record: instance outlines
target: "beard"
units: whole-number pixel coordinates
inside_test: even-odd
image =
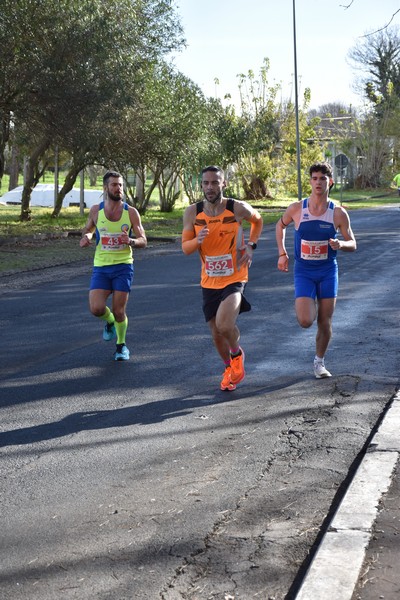
[[[222,196],[222,192],[218,192],[215,196],[216,197],[211,198],[211,199],[206,196],[206,194],[204,194],[205,199],[209,202],[209,203],[214,204],[221,200]]]
[[[122,194],[114,194],[108,191],[107,194],[110,199],[116,202],[121,200],[122,198]]]

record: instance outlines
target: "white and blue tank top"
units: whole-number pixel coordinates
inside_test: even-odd
[[[294,242],[294,246],[295,260],[302,264],[311,268],[315,266],[336,262],[336,258],[337,252],[330,247],[329,242],[329,238],[336,238],[337,232],[334,223],[334,212],[335,206],[334,202],[329,201],[328,208],[324,214],[317,216],[311,214],[308,207],[309,198],[305,198],[302,202],[302,206],[301,215],[298,227],[295,231]]]

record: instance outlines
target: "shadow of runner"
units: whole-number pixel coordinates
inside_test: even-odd
[[[166,420],[187,415],[194,409],[204,406],[240,400],[247,398],[260,396],[264,397],[270,393],[290,387],[296,382],[298,378],[289,380],[286,378],[268,386],[251,390],[245,388],[231,392],[204,393],[189,397],[174,398],[150,402],[136,406],[130,406],[117,409],[85,411],[74,413],[63,418],[59,421],[1,432],[0,433],[0,447],[16,445],[25,445],[63,437],[83,431],[95,430],[161,423]]]

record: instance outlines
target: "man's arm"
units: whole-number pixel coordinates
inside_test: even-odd
[[[93,205],[90,209],[88,217],[86,224],[82,230],[82,236],[80,240],[80,247],[86,247],[90,245],[96,226],[98,215],[99,205]]]
[[[257,244],[263,228],[263,219],[259,212],[255,209],[247,202],[235,200],[234,204],[235,216],[236,220],[240,222],[244,220],[250,223],[250,229],[248,242],[242,249],[245,251],[239,261],[239,266],[245,262],[251,263],[254,251],[252,247],[249,243]]]
[[[209,232],[207,227],[202,228],[197,237],[194,226],[196,215],[196,205],[194,204],[186,208],[184,212],[183,219],[182,244],[182,251],[187,255],[191,254],[197,250]]]
[[[147,239],[144,228],[143,228],[140,215],[136,208],[129,206],[128,210],[132,229],[135,235],[135,238],[130,238],[127,232],[124,236],[120,237],[122,242],[133,247],[144,248],[147,246]]]
[[[276,224],[275,231],[278,250],[278,269],[285,272],[288,272],[289,258],[285,245],[286,233],[286,228],[290,223],[295,221],[296,210],[298,210],[299,202],[290,204]]]
[[[263,228],[263,219],[259,212],[255,209],[248,205],[250,210],[250,215],[243,218],[250,223],[250,227],[249,238],[248,242],[257,243],[261,235]]]
[[[351,227],[350,220],[349,216],[346,210],[342,207],[336,207],[334,217],[335,225],[340,231],[343,240],[335,239],[330,239],[329,243],[332,249],[337,250],[341,250],[351,252],[356,250],[357,246],[354,234]]]
[[[244,219],[250,223],[249,242],[257,243],[262,231],[263,227],[263,221],[262,217],[259,212],[255,209],[248,203],[244,201],[234,200],[235,219],[240,222]]]

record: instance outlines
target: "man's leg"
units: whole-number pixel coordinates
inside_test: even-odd
[[[107,300],[111,293],[111,290],[97,289],[92,289],[89,293],[89,304],[90,312],[95,316],[99,318],[103,318],[108,313],[106,304]]]
[[[225,365],[225,371],[221,384],[221,389],[231,391],[236,388],[236,383],[239,383],[244,377],[244,355],[239,347],[240,333],[236,323],[240,308],[242,297],[240,292],[234,292],[222,301],[219,306],[215,317],[208,321],[212,334],[214,344]],[[237,351],[237,356],[232,356],[232,351]],[[235,381],[231,380],[233,375]]]
[[[325,368],[324,359],[332,334],[332,319],[336,301],[336,298],[324,298],[318,300],[318,306],[314,298],[304,297],[296,298],[295,306],[297,319],[300,325],[305,328],[310,328],[317,317],[316,352],[314,363],[314,374],[318,379],[332,376],[331,373]]]
[[[108,307],[106,303],[111,291],[102,289],[92,289],[89,294],[89,305],[91,313],[105,322],[103,333],[103,339],[106,341],[110,341],[116,337],[116,332],[114,324],[114,315]]]
[[[332,319],[336,302],[336,298],[324,298],[318,300],[318,321],[317,319],[318,328],[316,338],[316,356],[323,359],[327,350],[332,334]]]
[[[326,369],[324,358],[326,352],[332,335],[332,319],[336,301],[336,298],[326,298],[318,300],[318,319],[317,324],[318,326],[316,338],[316,354],[314,360],[314,374],[317,379],[331,377],[331,373]]]
[[[242,296],[241,292],[234,292],[227,297],[221,303],[217,312],[216,319],[216,326],[218,330],[224,337],[229,347],[230,367],[230,377],[231,381],[235,386],[243,380],[245,376],[244,362],[245,358],[244,352],[239,345],[240,337],[240,332],[236,323],[240,310],[242,300]]]
[[[295,306],[297,319],[302,328],[310,328],[317,317],[317,324],[318,328],[316,338],[316,353],[318,357],[323,358],[325,354],[331,338],[332,332],[332,318],[336,302],[336,298],[326,298],[318,300],[318,310],[316,301],[312,298],[301,297],[296,299]]]
[[[210,328],[214,345],[218,353],[222,359],[225,364],[230,364],[230,359],[229,344],[225,337],[219,331],[216,325],[216,317],[214,317],[207,322]]]
[[[241,293],[233,293],[220,303],[215,317],[209,320],[208,324],[211,330],[214,345],[225,364],[230,363],[230,349],[237,348],[239,344],[240,334],[239,330],[236,324],[237,317],[239,313],[241,298]]]
[[[309,328],[314,322],[317,316],[317,307],[315,299],[311,297],[307,297],[303,296],[295,299],[295,310],[297,319],[300,326],[304,328]]]
[[[229,350],[236,349],[239,347],[240,333],[236,323],[239,313],[242,296],[240,292],[235,292],[231,294],[221,302],[217,311],[215,319],[215,326],[218,333],[225,340],[228,345]]]
[[[115,325],[117,333],[117,345],[121,344],[125,344],[126,339],[126,335],[128,324],[128,319],[126,314],[126,310],[127,304],[129,297],[129,293],[121,291],[115,290],[113,294],[112,308],[115,319]]]

